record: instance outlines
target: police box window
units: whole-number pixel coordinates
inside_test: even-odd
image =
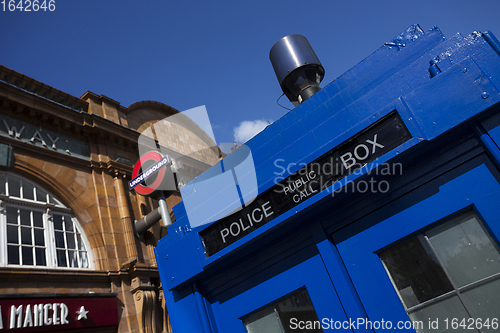
[[[384,266],[410,318],[423,323],[418,332],[455,332],[497,332],[499,327],[498,321],[500,317],[500,249],[492,238],[475,212],[470,211],[452,219],[436,227],[409,239],[380,254]]]
[[[274,333],[305,332],[311,333],[324,332],[321,328],[321,324],[315,311],[308,293],[306,289],[301,289],[290,296],[242,320],[248,333]]]

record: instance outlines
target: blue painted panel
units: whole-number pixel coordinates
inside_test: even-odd
[[[500,115],[498,112],[497,114],[481,122],[482,125],[488,133],[497,146],[498,147],[500,147]]]
[[[243,333],[246,332],[241,319],[242,318],[258,309],[263,308],[288,294],[305,286],[309,294],[314,307],[318,315],[319,321],[323,318],[331,318],[342,322],[347,320],[346,316],[323,263],[319,255],[318,255],[286,271],[263,282],[255,287],[226,300],[212,304],[212,309],[214,317],[218,325],[217,327],[219,332]]]
[[[200,245],[195,238],[199,238],[198,234],[194,232],[190,232],[181,238],[182,241],[178,241],[172,244],[163,243],[162,246],[157,246],[155,249],[155,255],[159,264],[159,269],[162,279],[164,290],[170,290],[203,271],[202,262],[199,256],[200,249]]]
[[[344,100],[345,99],[341,96],[345,95],[342,93],[338,93],[340,94],[337,94],[331,98],[325,103],[330,110],[334,113],[336,113],[343,109],[348,105],[348,101]]]
[[[314,152],[319,148],[319,144],[315,138],[314,134],[312,132],[308,132],[307,134],[303,136],[298,140],[294,143],[294,153],[298,156],[302,156],[303,159],[309,159],[309,155],[313,152]]]
[[[287,118],[290,125],[292,125],[298,121],[302,118],[301,113],[297,112],[296,109],[293,109],[285,115],[283,116]]]
[[[282,117],[276,122],[279,122],[281,127],[281,132],[282,132],[290,127],[290,123],[288,118],[286,117]]]
[[[297,159],[298,160],[295,154],[295,150],[293,145],[289,145],[275,154],[257,167],[257,172],[259,183],[259,193],[263,192],[275,184],[274,179],[282,169],[280,166],[283,165],[287,166],[291,163],[296,163]],[[273,183],[269,183],[270,180]],[[273,184],[271,185],[265,185],[267,184]]]
[[[175,276],[180,277],[175,266],[167,265],[169,259],[174,259],[174,265],[179,265],[179,254],[176,258],[174,253],[171,250],[183,250],[176,247],[157,246],[155,249],[155,254],[159,267],[159,272],[163,287],[165,300],[168,307],[169,318],[172,328],[175,332],[182,332],[203,333],[199,315],[196,309],[196,305],[195,298],[190,284],[183,288],[176,290],[169,290],[167,286],[167,281],[174,282]],[[197,256],[190,256],[188,251],[187,256],[184,260],[191,260]],[[200,266],[195,263],[189,262],[192,267]],[[172,253],[175,257],[170,257]],[[183,264],[180,266],[187,266]]]
[[[407,66],[420,57],[426,52],[443,42],[444,38],[439,30],[432,30],[422,35],[416,25],[411,27],[403,34],[407,36],[404,47],[396,47],[385,45],[376,51],[347,73],[353,72],[355,75],[345,74],[326,87],[325,90],[333,89],[332,98],[339,90],[337,80],[341,83],[342,89],[346,89],[351,96],[360,96],[365,94],[358,92],[358,89],[367,92],[392,76],[401,69]],[[347,85],[347,82],[352,81],[352,77],[356,78],[356,83],[355,87]],[[348,75],[350,79],[346,80],[341,77]],[[399,36],[395,39],[403,40]]]
[[[347,317],[354,320],[367,318],[366,313],[363,308],[361,302],[357,296],[354,287],[343,262],[337,249],[328,238],[320,224],[316,224],[311,228],[311,232],[316,242],[316,245],[338,296],[341,302]]]
[[[426,134],[427,138],[431,139],[441,134],[482,111],[494,104],[500,102],[500,94],[472,60],[468,59],[460,63],[455,65],[447,71],[439,74],[421,87],[416,89],[404,97],[409,107]],[[488,93],[488,98],[484,98],[483,92]],[[467,68],[466,72],[463,68]]]
[[[198,313],[196,310],[196,303],[193,294],[180,295],[175,291],[172,292],[164,291],[165,302],[168,304],[168,313],[173,332],[205,333],[201,326]],[[164,281],[164,277],[160,274],[161,280]],[[188,291],[192,291],[190,287]]]
[[[490,40],[492,44],[485,42],[477,45],[473,54],[472,58],[485,74],[492,82],[499,91],[500,89],[500,44],[493,35],[490,34],[488,39]],[[493,47],[497,48],[496,51]]]
[[[378,222],[376,214],[368,216],[364,219],[371,219],[374,225],[337,244],[338,249],[369,317],[372,321],[390,317],[392,321],[403,320],[409,320],[403,307],[378,256],[377,252],[391,244],[426,228],[430,225],[460,210],[473,205],[485,220],[487,225],[496,237],[500,237],[500,217],[497,209],[500,198],[500,186],[487,167],[483,164],[440,186],[437,193],[429,193],[427,198],[385,220]],[[344,238],[340,232],[333,235],[334,239]],[[395,202],[391,207],[397,212],[398,202]],[[400,201],[410,199],[403,197]],[[382,299],[384,306],[380,306]],[[358,221],[360,225],[364,221]]]
[[[301,115],[301,119],[313,112],[321,103],[319,99],[318,99],[316,95],[313,95],[305,101],[303,102],[294,109],[297,113]]]
[[[262,135],[256,135],[244,144],[251,148],[250,149],[254,151],[258,150],[261,146],[265,144],[267,139]]]
[[[319,123],[317,127],[312,130],[312,131],[316,138],[317,142],[322,143],[323,145],[328,143],[345,130],[339,124],[338,120],[334,117],[330,117],[325,122]]]
[[[262,163],[268,159],[275,154],[285,146],[285,143],[280,134],[271,139],[267,140],[267,142],[262,145],[258,150],[251,150],[254,157],[254,161],[256,168]]]

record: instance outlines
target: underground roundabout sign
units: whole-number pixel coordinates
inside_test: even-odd
[[[171,190],[169,187],[173,184],[175,189],[175,185],[173,175],[170,169],[168,166],[170,162],[168,156],[162,156],[159,152],[151,151],[140,157],[140,158],[134,167],[132,174],[132,179],[129,183],[129,188],[130,190],[134,189],[138,194],[145,196],[150,196],[158,190]]]

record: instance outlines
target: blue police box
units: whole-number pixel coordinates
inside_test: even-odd
[[[500,42],[489,32],[445,38],[437,28],[425,32],[415,24],[288,113],[245,144],[248,149],[239,149],[212,168],[224,171],[250,151],[255,167],[240,171],[241,179],[256,177],[258,190],[250,200],[241,200],[239,209],[210,221],[218,202],[225,202],[226,190],[216,191],[200,181],[191,190],[213,194],[191,202],[188,210],[182,201],[173,208],[176,220],[155,250],[167,307],[174,332],[234,333],[239,332],[324,332],[334,330],[357,332],[384,332],[388,329],[412,332],[498,332],[500,316],[500,149]],[[199,219],[206,212],[206,223],[191,224],[189,219]]]

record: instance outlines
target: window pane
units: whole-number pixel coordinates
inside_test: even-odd
[[[21,227],[21,238],[22,244],[30,245],[34,244],[32,242],[32,232],[31,234],[32,229],[27,227]]]
[[[82,238],[80,234],[76,234],[77,238],[78,250],[85,250],[85,248]]]
[[[439,332],[451,332],[455,333],[464,332],[478,332],[473,330],[464,330],[460,326],[456,329],[452,329],[451,324],[451,319],[457,318],[459,323],[464,318],[468,319],[469,317],[463,306],[456,295],[452,297],[430,305],[411,314],[410,317],[414,323],[416,321],[421,321],[423,325],[422,329],[417,329],[417,333],[424,332],[430,332],[434,333]],[[438,318],[438,330],[429,327],[429,323],[434,321]],[[445,319],[448,319],[448,330],[445,329]]]
[[[429,246],[423,236],[419,235],[409,239],[384,252],[380,256],[384,263],[386,268],[394,283],[395,287],[404,303],[407,309],[414,306],[453,290],[452,286]]]
[[[79,266],[81,268],[88,268],[89,266],[87,254],[86,252],[79,252],[80,259]]]
[[[7,242],[10,243],[19,244],[18,233],[18,227],[16,226],[7,225]]]
[[[489,318],[490,324],[493,318],[500,318],[500,279],[474,288],[463,293],[462,295],[472,314],[478,318],[481,318],[483,323]],[[498,332],[498,328],[496,329],[484,327],[482,329],[483,332]]]
[[[64,233],[62,232],[56,231],[55,233],[56,247],[59,248],[65,248],[64,237]]]
[[[66,233],[67,243],[67,248],[70,249],[76,249],[75,239],[75,235],[71,233]]]
[[[28,199],[34,200],[34,187],[32,184],[25,181],[23,181],[23,198]]]
[[[63,230],[62,223],[63,223],[61,215],[53,214],[53,218],[54,226],[55,230]]]
[[[7,223],[14,224],[18,224],[18,212],[17,208],[8,206],[6,207],[7,219]]]
[[[20,179],[16,177],[9,175],[8,178],[8,183],[9,195],[12,196],[16,197],[20,197]]]
[[[273,308],[269,308],[271,309],[266,309],[266,311],[258,314],[260,316],[248,318],[246,322],[247,333],[283,333],[279,319]]]
[[[36,188],[36,200],[42,202],[47,202],[47,194],[45,192],[38,188]]]
[[[302,289],[280,302],[278,302],[254,314],[243,320],[248,333],[281,333],[306,332],[302,330],[297,331],[290,326],[292,317],[298,321],[317,323],[318,326],[307,330],[308,333],[314,332],[318,333],[323,331],[320,326],[319,320],[309,296],[307,290]]]
[[[500,272],[500,252],[498,248],[488,235],[474,212],[469,212],[443,225],[433,229],[427,234],[440,259],[456,285],[460,287]]]
[[[29,210],[21,209],[20,210],[20,217],[21,225],[31,226],[31,215]]]
[[[77,251],[68,251],[69,261],[69,267],[78,267]]]
[[[66,251],[64,250],[57,250],[57,256],[58,266],[61,267],[67,267],[66,255]]]
[[[73,223],[70,217],[68,216],[64,216],[65,226],[65,230],[68,231],[74,232],[72,231],[74,231],[73,227]]]
[[[46,266],[46,260],[45,249],[43,248],[35,248],[36,260],[36,265],[39,266]]]
[[[35,245],[40,246],[45,246],[44,237],[44,230],[42,229],[34,229]]]
[[[319,323],[319,320],[315,311],[307,290],[303,290],[296,293],[279,303],[277,305],[280,320],[285,332],[290,333],[298,331],[292,328],[290,324],[292,319],[305,322]],[[324,332],[319,327],[315,327],[306,331],[309,332]]]
[[[9,244],[8,249],[8,263],[11,264],[15,264],[19,265],[20,264],[19,257],[19,246],[10,246]]]
[[[31,247],[24,247],[23,245],[22,250],[22,259],[23,265],[33,265],[34,261],[33,260],[33,248]]]
[[[39,227],[43,228],[44,227],[43,222],[43,216],[42,212],[39,212],[33,211],[33,224],[35,227]]]

